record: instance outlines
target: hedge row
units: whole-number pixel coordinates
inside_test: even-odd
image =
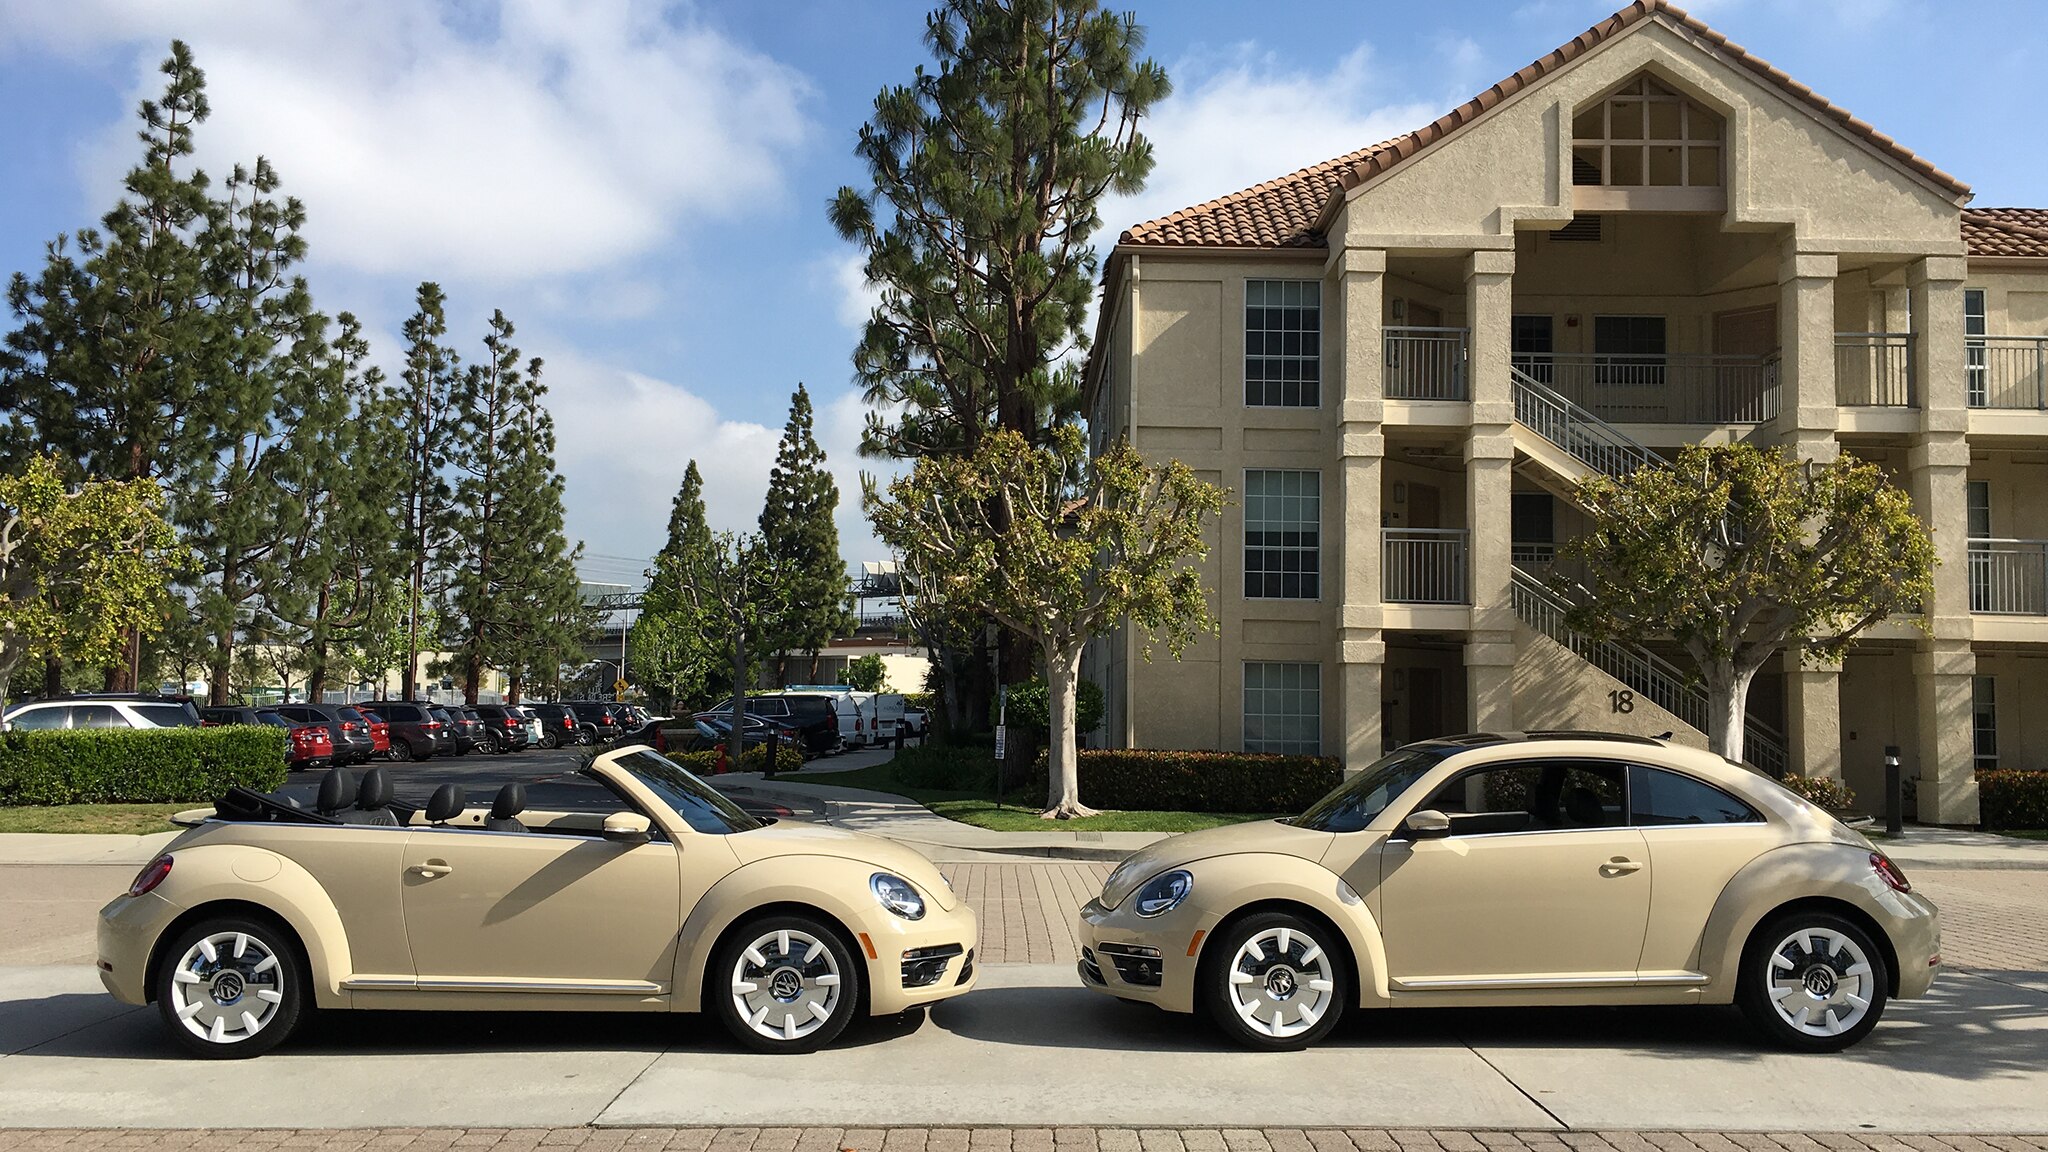
[[[717,772],[722,752],[716,748],[698,751],[672,752],[664,754],[671,760],[699,776],[707,776]],[[776,759],[777,771],[795,771],[801,769],[805,761],[801,749],[786,743],[778,746]],[[765,745],[756,745],[745,750],[741,757],[741,767],[729,770],[755,772],[761,771],[766,765]]]
[[[1334,757],[1170,750],[1083,749],[1079,753],[1079,788],[1082,801],[1092,807],[1119,810],[1152,810],[1227,813],[1299,813],[1342,782],[1341,762]]]
[[[286,730],[269,725],[191,728],[11,731],[0,735],[0,806],[90,803],[142,803],[203,802],[215,800],[235,784],[266,791],[280,787],[286,779]]]
[[[1980,820],[1986,830],[2048,828],[2048,770],[1999,769],[1978,772],[1976,777],[1979,791]]]

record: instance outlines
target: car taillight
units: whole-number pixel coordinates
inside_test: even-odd
[[[565,715],[562,719],[565,728],[574,728],[574,721],[572,717]]]
[[[355,731],[357,726],[354,722],[344,721],[342,724],[342,730],[345,732]]]
[[[429,721],[424,727],[430,731],[439,730],[443,725],[437,721]]]
[[[519,721],[513,717],[504,717],[504,725],[507,727],[518,727]]]
[[[1907,893],[1911,891],[1910,883],[1898,866],[1881,852],[1872,852],[1870,856],[1870,862],[1873,869],[1888,886],[1898,892]]]
[[[155,889],[171,873],[174,859],[169,855],[162,855],[152,860],[139,871],[127,892],[131,897],[144,895]]]

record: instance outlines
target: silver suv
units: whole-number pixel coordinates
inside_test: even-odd
[[[78,696],[52,700],[26,702],[8,709],[5,714],[5,727],[10,730],[89,729],[139,729],[201,726],[201,718],[189,699],[140,695]]]

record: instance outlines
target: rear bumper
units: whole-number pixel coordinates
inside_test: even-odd
[[[1929,990],[1942,963],[1939,915],[1933,903],[1917,893],[1887,892],[1881,903],[1880,923],[1890,940],[1898,963],[1897,982],[1899,999],[1923,997]]]
[[[139,897],[119,896],[102,908],[99,915],[96,940],[97,970],[104,987],[120,1002],[139,1006],[148,1002],[147,967],[152,949],[163,932],[183,910],[153,892]]]

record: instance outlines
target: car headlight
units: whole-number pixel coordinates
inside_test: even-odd
[[[919,920],[926,913],[923,898],[909,882],[891,874],[878,872],[871,877],[871,889],[879,903],[890,912],[906,920]]]
[[[1160,875],[1145,883],[1135,894],[1135,910],[1140,917],[1157,917],[1177,907],[1192,890],[1192,875],[1185,870],[1174,870]]]

